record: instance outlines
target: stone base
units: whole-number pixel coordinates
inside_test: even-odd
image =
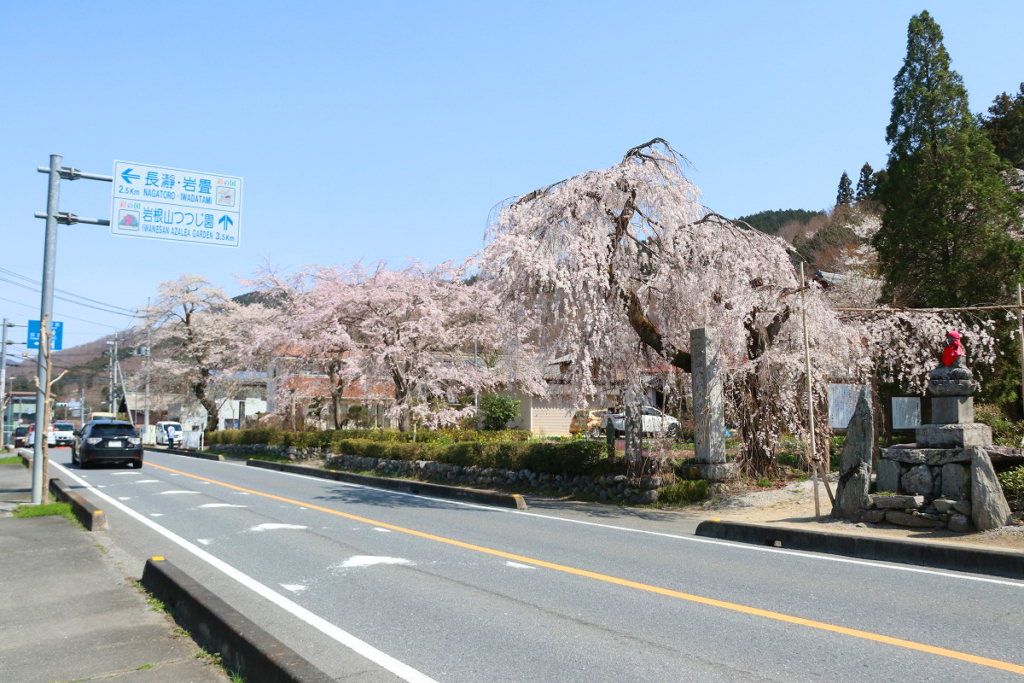
[[[900,492],[901,465],[898,461],[883,458],[878,462],[876,482],[876,488],[878,492]]]
[[[957,448],[986,447],[993,444],[990,426],[978,423],[966,423],[964,424],[930,424],[922,425],[916,428],[916,440],[918,448]]]
[[[976,392],[980,385],[978,382],[972,379],[931,379],[928,384],[928,394],[933,397],[958,396],[969,396]]]
[[[712,481],[725,481],[738,478],[739,474],[739,466],[735,463],[718,463],[714,464],[697,464],[690,466],[690,470],[696,475],[696,478]]]
[[[932,424],[968,424],[974,422],[974,405],[972,396],[936,396],[931,399],[932,419]]]
[[[971,451],[963,448],[924,448],[917,444],[902,444],[882,449],[881,454],[882,461],[894,461],[910,465],[918,465],[925,464],[931,466],[940,466],[953,462],[971,462]]]

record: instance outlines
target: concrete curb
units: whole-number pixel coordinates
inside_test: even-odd
[[[334,470],[321,469],[255,459],[248,459],[246,464],[250,466],[363,485],[371,487],[448,499],[470,501],[492,506],[524,510],[528,508],[522,495],[502,493],[402,479],[364,475]]]
[[[1024,580],[1024,553],[1009,551],[983,549],[976,546],[961,548],[943,544],[870,537],[864,535],[842,534],[747,523],[723,521],[703,521],[698,526],[695,535],[723,540],[795,550],[818,552],[862,559],[910,564],[935,568]]]
[[[104,513],[86,500],[80,494],[70,489],[60,478],[50,478],[49,483],[49,490],[58,501],[69,503],[76,517],[88,531],[109,530],[108,522]]]
[[[190,632],[196,642],[211,652],[220,653],[224,668],[243,677],[249,683],[328,683],[333,680],[307,660],[229,605],[176,566],[161,557],[156,557],[146,561],[141,582],[148,592],[164,603],[176,622]]]
[[[160,449],[152,448],[152,452],[164,452],[172,454],[222,462],[226,461],[225,460],[224,456],[196,451],[191,451],[180,449],[172,449],[168,448]]]

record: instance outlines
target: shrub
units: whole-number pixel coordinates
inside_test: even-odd
[[[520,401],[506,396],[494,395],[487,395],[480,398],[480,408],[483,414],[483,426],[485,430],[495,431],[504,429],[508,422],[514,419],[519,415]]]
[[[708,480],[682,480],[659,489],[658,502],[665,505],[681,505],[703,501],[709,497]]]
[[[243,444],[248,445],[294,446],[299,448],[334,447],[335,442],[354,439],[384,442],[409,443],[413,438],[412,432],[401,432],[393,430],[351,429],[296,432],[286,430],[261,428],[257,429],[216,431],[206,435],[207,442],[211,445]],[[530,432],[518,430],[483,431],[473,430],[446,429],[442,430],[418,430],[415,436],[417,443],[447,443],[485,441],[489,442],[526,441],[533,437]]]
[[[998,478],[1006,497],[1012,506],[1016,509],[1024,508],[1024,465],[1022,465],[999,474]]]
[[[331,446],[340,454],[408,461],[430,460],[449,465],[515,470],[528,469],[545,474],[587,474],[596,470],[604,456],[603,444],[598,442],[572,441],[559,443],[510,441],[502,442],[459,442],[447,444],[435,443],[405,443],[376,441],[361,439],[336,440]]]
[[[986,424],[992,429],[993,439],[996,445],[1015,447],[1021,447],[1024,436],[1024,423],[1011,421],[996,406],[980,404],[975,407],[975,417],[976,421]]]

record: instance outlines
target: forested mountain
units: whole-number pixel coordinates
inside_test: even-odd
[[[805,224],[815,217],[824,215],[824,211],[810,211],[802,209],[778,209],[758,212],[738,219],[747,223],[756,229],[769,234],[777,234],[782,226],[794,220]]]

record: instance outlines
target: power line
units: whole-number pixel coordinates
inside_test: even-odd
[[[110,310],[82,302],[63,296],[54,294],[54,298],[70,303],[84,307],[100,311],[108,314],[117,315],[133,318],[138,314],[125,313],[118,311]],[[39,289],[17,281],[0,276],[0,282],[4,282],[27,290],[34,293],[40,293]]]
[[[55,291],[108,308],[117,309],[126,313],[135,314],[136,310],[123,307],[89,298],[82,295],[55,287]],[[7,274],[25,281],[37,286],[41,286],[40,282],[31,278],[2,267],[0,267],[0,272]]]
[[[62,317],[79,321],[94,325],[116,330],[120,329],[115,326],[96,322],[92,320],[84,319],[58,312],[56,314]],[[31,309],[38,310],[38,306],[27,304],[0,296],[0,300],[19,305]]]

